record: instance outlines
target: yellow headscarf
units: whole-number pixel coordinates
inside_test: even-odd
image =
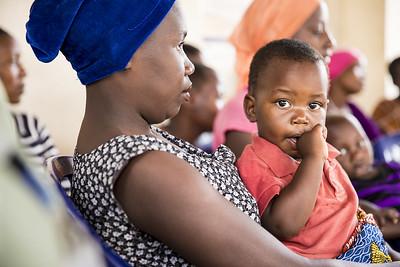
[[[238,77],[239,89],[246,88],[248,81],[248,77],[250,65],[252,58],[259,48],[268,43],[274,40],[285,38],[291,38],[312,14],[320,4],[320,0],[254,0],[247,10],[231,36],[230,41],[236,49],[236,70]]]

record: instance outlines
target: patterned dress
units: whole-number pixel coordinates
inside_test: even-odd
[[[209,154],[197,148],[185,141],[179,139],[157,128],[152,129],[177,146],[176,147],[160,139],[145,135],[127,136],[123,135],[114,137],[91,152],[86,154],[75,153],[74,160],[74,175],[72,181],[72,198],[82,213],[95,229],[100,236],[124,259],[134,266],[191,266],[188,262],[161,242],[137,228],[134,223],[129,222],[127,215],[118,204],[113,193],[113,186],[118,176],[131,159],[149,151],[164,151],[184,160],[199,171],[216,190],[234,205],[256,222],[260,223],[257,205],[254,199],[243,184],[234,165],[235,158],[232,152],[224,146],[219,147],[214,154]]]

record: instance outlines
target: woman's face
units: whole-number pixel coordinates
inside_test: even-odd
[[[359,61],[357,61],[357,62],[353,64],[344,71],[338,78],[333,81],[333,83],[338,84],[339,84],[341,89],[342,88],[345,92],[347,95],[359,93],[364,87],[365,83],[365,75],[366,77],[365,67],[363,63]]]
[[[0,37],[0,80],[4,85],[10,103],[15,104],[20,102],[20,98],[23,92],[24,86],[23,80],[26,75],[25,69],[23,67],[20,62],[20,54],[19,49],[14,39],[10,37]]]
[[[138,110],[142,117],[150,124],[159,123],[176,115],[179,111],[182,104],[190,100],[190,95],[191,83],[189,76],[194,72],[194,67],[187,57],[183,49],[183,45],[186,34],[186,29],[179,8],[175,5],[154,32],[136,52],[132,58],[126,71],[120,73],[127,76],[125,80],[127,90],[123,94],[131,95],[131,99],[137,104]],[[132,88],[135,83],[135,89]]]
[[[330,58],[332,54],[332,49],[334,45],[335,41],[331,33],[327,28],[328,20],[329,16],[327,4],[325,2],[321,1],[320,5],[298,31],[294,34],[293,39],[297,39],[306,42],[319,52],[323,57],[326,63],[330,63]]]

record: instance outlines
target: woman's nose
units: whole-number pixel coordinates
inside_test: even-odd
[[[326,37],[326,47],[330,49],[334,49],[332,48],[336,47],[336,40],[333,35],[329,30],[327,30],[325,31]]]
[[[195,70],[195,66],[194,65],[185,54],[185,74],[189,76],[189,75],[193,74]]]
[[[26,77],[26,71],[22,64],[20,63],[18,63],[19,73],[19,77],[22,78]]]

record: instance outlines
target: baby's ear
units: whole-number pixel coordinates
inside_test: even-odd
[[[255,100],[254,96],[247,94],[246,93],[243,104],[244,110],[247,117],[250,122],[256,122],[255,105]]]

